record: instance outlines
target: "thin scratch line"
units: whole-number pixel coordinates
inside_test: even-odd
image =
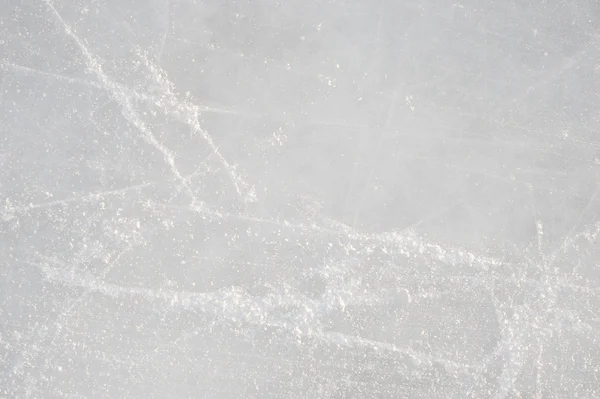
[[[121,194],[129,191],[136,190],[154,185],[157,182],[151,182],[147,183],[143,183],[118,189],[97,192],[86,194],[87,195],[69,197],[64,199],[47,202],[32,204],[14,209],[18,212],[24,212],[31,209],[36,209],[53,207],[63,205],[74,202],[79,202],[88,200],[101,198],[104,196]]]
[[[549,263],[546,268],[549,269],[554,263],[558,258],[558,254],[564,250],[573,240],[573,239],[579,235],[574,235],[575,230],[578,228],[586,213],[591,207],[594,202],[600,193],[600,184],[598,184],[596,189],[592,195],[584,208],[580,213],[577,220],[571,228],[565,237],[562,241],[559,247],[551,254]]]
[[[167,165],[171,172],[185,189],[194,203],[197,201],[192,190],[179,171],[175,164],[175,160],[172,152],[157,140],[153,134],[145,125],[130,103],[129,97],[114,84],[102,70],[100,63],[93,56],[79,37],[74,33],[72,28],[67,24],[49,0],[43,0],[47,5],[56,18],[60,23],[69,37],[77,44],[85,59],[88,70],[96,76],[109,91],[117,102],[122,106],[123,116],[139,130],[143,135],[144,140],[161,152]]]
[[[109,89],[95,82],[82,79],[69,77],[64,75],[47,72],[41,70],[35,69],[20,65],[8,63],[1,63],[0,69],[6,70],[11,69],[34,75],[44,76],[90,87],[109,92],[110,93]],[[124,85],[115,82],[111,82],[114,88],[123,93],[134,98],[135,100],[155,105],[161,101],[158,97],[139,92]],[[203,105],[197,105],[198,112],[202,113],[207,112],[226,115],[234,115],[242,117],[255,118],[260,116],[253,113]]]
[[[65,81],[70,83],[82,85],[92,87],[98,89],[105,89],[102,86],[94,82],[82,79],[65,76],[65,75],[48,72],[43,71],[23,66],[5,62],[2,65],[6,70],[10,69],[30,74],[43,76]]]
[[[346,347],[360,347],[377,351],[394,352],[404,354],[421,363],[438,363],[450,370],[464,372],[476,367],[461,364],[450,360],[437,358],[414,351],[409,348],[400,348],[396,345],[332,331],[321,331],[318,324],[305,331],[304,325],[286,321],[272,315],[273,311],[282,306],[286,308],[291,305],[298,305],[298,298],[278,295],[261,298],[249,296],[237,287],[205,292],[196,292],[121,286],[100,281],[90,274],[76,271],[52,268],[45,264],[23,261],[40,269],[50,281],[74,287],[84,288],[91,292],[97,292],[113,298],[126,297],[139,297],[149,301],[162,301],[189,310],[197,310],[204,313],[219,315],[231,321],[247,323],[253,325],[265,325],[281,328],[296,335]],[[313,303],[311,307],[318,305]]]
[[[380,8],[379,13],[378,23],[376,35],[376,44],[379,45],[381,39],[381,35],[383,23],[384,8],[385,4],[385,0],[381,0]]]
[[[165,18],[166,19],[165,24],[165,28],[164,33],[162,37],[157,56],[157,61],[160,61],[162,57],[164,50],[165,44],[171,28],[171,4],[170,0],[165,0],[166,15]]]
[[[147,67],[153,75],[154,80],[158,82],[163,98],[155,102],[156,105],[162,108],[168,113],[177,117],[189,126],[194,133],[200,133],[201,136],[215,154],[223,166],[224,166],[237,193],[246,202],[255,202],[256,198],[253,188],[249,188],[247,184],[238,174],[235,167],[229,163],[219,150],[213,139],[208,132],[201,127],[199,120],[199,116],[202,110],[201,108],[186,100],[183,104],[176,97],[172,90],[173,85],[168,79],[163,71],[155,65],[151,63],[148,57],[141,55],[141,59],[145,62]]]

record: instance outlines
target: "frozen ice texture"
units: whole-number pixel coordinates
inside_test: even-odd
[[[0,0],[0,397],[19,398],[592,398],[600,396],[600,151],[599,116],[600,70],[599,5],[594,2],[367,0]]]

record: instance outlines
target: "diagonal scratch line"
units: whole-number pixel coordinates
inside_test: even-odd
[[[173,89],[173,85],[168,79],[165,73],[158,67],[151,63],[148,57],[140,54],[142,60],[150,71],[155,82],[159,83],[161,98],[154,102],[168,114],[176,116],[190,127],[194,133],[199,133],[226,170],[235,189],[238,195],[243,198],[244,202],[255,202],[256,198],[255,193],[253,188],[249,188],[248,185],[237,172],[235,165],[231,165],[222,154],[209,133],[200,126],[199,118],[202,108],[195,105],[188,100],[181,101],[177,99]]]
[[[168,36],[171,29],[171,0],[165,0],[165,25],[164,32],[162,36],[156,58],[160,61],[163,55],[165,45]]]
[[[13,206],[8,208],[9,214],[13,213],[20,214],[25,214],[30,210],[50,208],[70,204],[70,203],[83,202],[102,199],[104,197],[114,195],[118,195],[133,191],[139,190],[147,187],[151,187],[161,183],[165,183],[165,181],[150,181],[152,182],[141,183],[111,190],[93,192],[69,197],[52,201],[36,203],[31,203],[28,205]],[[199,169],[199,168],[189,175],[183,177],[187,182],[191,178],[200,174]],[[216,215],[218,213],[214,212],[212,213]]]
[[[171,172],[185,189],[187,193],[192,199],[194,203],[197,201],[188,183],[181,174],[175,164],[175,160],[171,151],[158,141],[151,131],[147,128],[136,111],[132,107],[130,100],[126,93],[119,89],[119,86],[110,80],[108,76],[103,72],[100,64],[88,49],[82,40],[74,33],[72,28],[67,24],[49,0],[43,0],[47,5],[68,36],[76,43],[85,59],[86,66],[91,73],[95,75],[112,96],[122,107],[123,116],[139,130],[143,135],[144,140],[151,145],[162,154],[166,164]]]
[[[577,220],[571,228],[568,233],[562,241],[560,245],[550,256],[550,260],[547,266],[547,269],[551,269],[550,268],[558,258],[559,253],[561,253],[575,238],[579,236],[574,234],[576,229],[578,228],[586,213],[590,209],[600,193],[600,185],[599,183],[596,189],[589,199],[586,205],[579,215]]]

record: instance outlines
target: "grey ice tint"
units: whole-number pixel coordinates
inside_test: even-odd
[[[600,229],[600,45],[599,30],[600,6],[593,1],[291,0],[0,0],[0,397],[23,398],[592,398],[600,396],[600,254],[597,240]]]

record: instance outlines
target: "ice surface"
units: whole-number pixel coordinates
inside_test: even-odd
[[[0,0],[0,396],[15,398],[588,398],[600,397],[600,211],[600,67],[599,6],[594,2],[575,1],[295,0]]]

